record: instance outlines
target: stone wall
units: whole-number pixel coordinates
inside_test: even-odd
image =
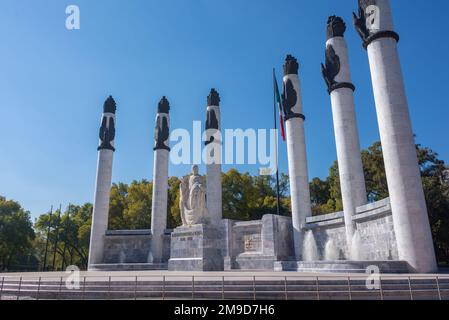
[[[147,263],[151,246],[152,237],[151,230],[119,230],[115,231],[107,231],[105,235],[103,259],[103,263],[108,264],[118,264],[143,263]],[[170,238],[171,230],[166,230],[166,231],[163,237],[164,248],[163,253],[164,261],[168,261],[170,254]]]
[[[388,198],[381,201],[357,208],[357,213],[353,218],[357,230],[360,236],[364,260],[371,260],[375,261],[388,260],[398,260],[398,254],[390,203]],[[324,249],[328,241],[333,241],[334,245],[340,249],[340,259],[346,259],[350,260],[350,255],[346,241],[343,211],[336,213],[309,218],[307,219],[306,230],[312,230],[322,259],[324,259]]]
[[[225,240],[226,247],[222,251],[225,258],[225,270],[235,269],[240,270],[273,270],[275,261],[293,259],[294,254],[293,247],[293,238],[291,218],[272,215],[265,215],[262,220],[243,222],[228,220],[223,221]]]
[[[274,270],[275,262],[294,261],[293,230],[291,218],[273,215],[265,215],[261,220],[244,222],[229,220],[223,220],[214,237],[217,241],[217,248],[223,257],[225,270]],[[383,261],[390,260],[398,260],[398,253],[389,198],[378,202],[357,208],[357,213],[353,218],[357,231],[360,236],[364,254],[363,260]],[[135,231],[107,231],[105,238],[104,257],[104,263],[108,264],[131,263],[147,263],[151,245],[152,236],[150,230],[137,230]],[[329,240],[340,250],[339,256],[341,260],[349,259],[350,255],[347,247],[343,212],[308,218],[305,229],[313,232],[321,258],[324,259],[324,249]],[[163,242],[163,258],[166,263],[170,257],[172,230],[165,230]]]

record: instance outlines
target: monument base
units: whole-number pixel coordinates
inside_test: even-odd
[[[224,271],[224,260],[222,254],[223,239],[222,232],[218,228],[211,226],[202,224],[188,227],[180,227],[175,229],[171,236],[171,253],[168,265],[168,271]]]
[[[167,270],[167,263],[156,264],[150,263],[112,263],[110,264],[95,264],[89,266],[89,271],[156,271]]]
[[[380,273],[389,274],[414,273],[413,271],[408,263],[404,261],[343,261],[315,261],[311,262],[291,261],[275,262],[275,271],[294,271],[299,272],[322,273],[366,273],[369,267],[377,267]]]

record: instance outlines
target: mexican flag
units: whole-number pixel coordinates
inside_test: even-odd
[[[273,70],[274,93],[275,99],[275,109],[276,107],[279,114],[280,127],[281,133],[282,138],[284,142],[286,141],[284,123],[283,113],[283,109],[277,81],[275,73],[275,70]]]

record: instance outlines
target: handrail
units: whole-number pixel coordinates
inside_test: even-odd
[[[423,297],[442,300],[449,297],[449,275],[430,275],[420,276],[384,275],[379,278],[379,288],[371,291],[366,288],[364,282],[367,276],[357,275],[324,275],[314,276],[292,274],[287,276],[283,275],[256,275],[252,274],[224,275],[137,275],[133,276],[125,275],[86,275],[82,277],[83,285],[72,291],[63,287],[66,277],[60,276],[50,276],[1,276],[0,299],[29,297],[38,300],[50,297],[58,299],[68,299],[72,297],[91,298],[97,296],[109,299],[124,297],[137,299],[148,295],[153,298],[165,300],[174,296],[191,297],[191,300],[214,297],[224,300],[234,296],[261,299],[267,296],[285,300],[306,297],[321,300],[337,295],[337,297],[351,300],[368,295],[373,298],[375,294],[380,294],[380,299],[395,297],[403,299],[407,293],[411,300]]]
[[[437,288],[439,300],[441,301],[442,299],[440,288],[439,282],[439,278],[437,275],[436,280]]]
[[[410,294],[410,300],[412,300],[413,302],[414,299],[412,290],[411,281],[410,277],[408,277],[409,290]]]
[[[2,297],[3,289],[4,285],[5,277],[2,277],[2,285],[0,291],[0,300]]]

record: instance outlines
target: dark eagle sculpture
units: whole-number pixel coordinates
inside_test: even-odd
[[[206,130],[214,129],[217,130],[219,129],[219,125],[215,110],[211,109],[207,111]]]
[[[113,118],[104,116],[102,122],[99,135],[101,142],[99,149],[104,149],[116,151],[115,150],[111,143],[115,138],[115,122]]]
[[[206,117],[207,117],[206,122],[206,131],[209,130],[218,130],[219,128],[219,124],[215,109],[209,108]],[[220,97],[217,91],[213,88],[212,88],[209,95],[207,99],[208,106],[219,106],[220,104]],[[215,138],[212,136],[209,141],[206,141],[205,145],[207,145],[213,142]]]
[[[211,109],[207,111],[206,130],[217,130],[219,129],[219,125],[215,110]],[[207,145],[211,143],[215,140],[215,136],[211,136],[209,141],[206,141],[205,145],[206,144]]]
[[[335,77],[339,74],[341,66],[339,57],[336,53],[332,45],[328,45],[326,49],[325,56],[325,65],[321,63],[322,74],[325,81],[327,85],[329,93],[332,89],[332,87],[336,84]]]
[[[298,99],[298,96],[296,91],[291,80],[289,78],[284,84],[283,88],[282,99],[283,107],[286,118],[290,116],[294,115],[293,109],[297,103]]]
[[[163,116],[159,116],[156,124],[155,133],[155,139],[156,145],[154,149],[156,150],[158,149],[162,149],[169,150],[169,148],[165,143],[169,138],[169,127],[167,117]]]
[[[359,6],[358,15],[357,14],[353,12],[353,23],[357,32],[364,42],[366,42],[366,41],[370,35],[370,33],[366,26],[366,16],[365,12],[366,8],[364,8],[364,6],[360,4],[360,0],[359,2]]]

